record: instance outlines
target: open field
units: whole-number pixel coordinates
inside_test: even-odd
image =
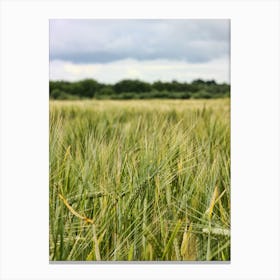
[[[135,260],[139,261],[176,260],[230,260],[230,98],[205,100],[182,100],[78,101],[50,101],[50,127],[49,226],[49,260]]]

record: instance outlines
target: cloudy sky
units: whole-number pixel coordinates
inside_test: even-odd
[[[114,83],[122,79],[138,79],[150,82],[158,80],[167,81],[175,80],[188,82],[199,78],[207,80],[214,79],[218,82],[229,82],[230,40],[230,20],[224,20],[144,20],[80,20],[76,19],[62,20],[50,20],[50,79],[75,81],[87,78],[92,78],[105,83]]]

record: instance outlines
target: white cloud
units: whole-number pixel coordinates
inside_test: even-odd
[[[50,62],[50,80],[62,80],[75,81],[87,78],[91,78],[104,83],[114,83],[126,78],[133,79],[138,79],[150,82],[157,81],[155,80],[170,81],[175,80],[184,82],[185,81],[191,82],[192,80],[200,78],[206,80],[214,79],[218,82],[230,82],[229,77],[229,62],[227,57],[217,59],[204,63],[197,63],[193,64],[182,61],[172,61],[160,59],[156,60],[141,61],[130,59],[116,61],[104,64],[100,63],[80,64],[76,64],[71,62],[55,60]]]

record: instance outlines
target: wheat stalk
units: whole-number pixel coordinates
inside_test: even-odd
[[[80,214],[72,208],[72,207],[63,196],[62,194],[59,194],[60,199],[62,200],[65,205],[73,215],[86,222],[92,224],[93,239],[94,243],[94,249],[97,262],[101,260],[100,252],[98,244],[98,240],[96,231],[96,227],[92,219],[89,218]]]
[[[73,209],[72,207],[63,196],[62,194],[58,194],[60,198],[63,202],[64,204],[69,210],[72,214],[80,219],[84,220],[84,221],[89,223],[94,224],[93,220],[89,218],[88,218],[85,216],[83,216]]]

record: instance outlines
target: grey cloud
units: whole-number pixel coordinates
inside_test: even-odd
[[[80,63],[84,64],[85,63],[93,62],[100,63],[105,63],[119,60],[123,59],[124,55],[120,54],[118,54],[107,52],[97,51],[95,52],[63,52],[51,55],[51,60],[61,60],[73,62],[78,64]]]
[[[105,63],[130,58],[138,60],[153,60],[157,59],[182,60],[194,63],[198,63],[205,62],[222,57],[229,56],[229,52],[230,20],[50,20],[50,60],[64,60],[76,63]]]

